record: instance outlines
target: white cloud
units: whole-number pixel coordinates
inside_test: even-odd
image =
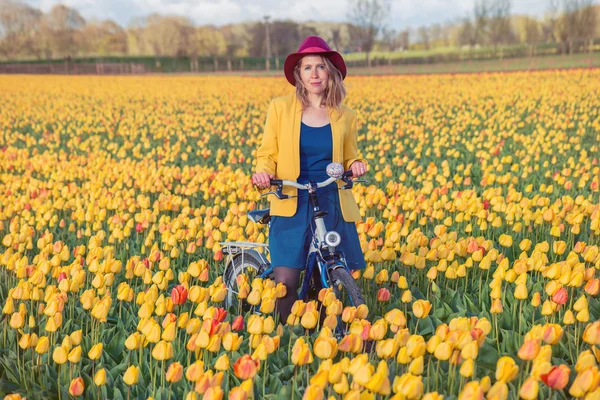
[[[28,3],[46,12],[60,2],[76,9],[87,19],[112,19],[123,25],[127,25],[132,18],[157,13],[187,16],[198,25],[212,24],[217,25],[247,21],[258,21],[268,14],[274,19],[290,19],[298,21],[318,20],[342,22],[347,20],[348,0],[306,0],[289,2],[274,0],[257,0],[253,1],[239,0],[27,0]],[[387,22],[388,26],[399,29],[452,21],[471,14],[474,0],[392,0],[390,14]],[[541,16],[547,7],[547,0],[522,0],[513,2],[512,12]]]

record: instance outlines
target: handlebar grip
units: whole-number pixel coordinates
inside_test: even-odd
[[[280,179],[271,179],[270,181],[270,185],[273,186],[277,186],[282,185],[282,182],[284,182]]]
[[[352,177],[353,175],[353,174],[352,170],[347,170],[349,171],[345,171],[342,176],[345,177]]]

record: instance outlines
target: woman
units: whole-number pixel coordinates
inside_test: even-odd
[[[289,55],[284,64],[284,71],[288,82],[296,87],[296,94],[274,99],[269,106],[262,143],[258,150],[256,172],[252,177],[252,183],[263,189],[270,187],[270,179],[285,179],[303,183],[327,180],[326,167],[331,161],[341,163],[346,170],[352,170],[354,177],[360,177],[366,173],[366,162],[358,157],[357,146],[357,125],[355,112],[341,104],[347,92],[342,81],[346,75],[346,68],[343,58],[338,52],[333,51],[321,37],[309,36],[302,44],[297,52]],[[312,210],[305,192],[298,197],[296,188],[284,187],[282,191],[292,197],[282,201],[270,195],[270,207],[271,221],[269,233],[269,246],[276,283],[282,282],[286,286],[287,295],[278,302],[281,321],[286,321],[293,304],[298,298],[299,278],[307,257],[314,228],[311,224]],[[348,266],[352,269],[361,269],[365,267],[355,223],[360,218],[359,209],[350,190],[338,190],[335,184],[318,190],[318,194],[321,208],[329,212],[324,221],[328,229],[337,231],[342,237],[342,245],[337,248],[344,253]]]

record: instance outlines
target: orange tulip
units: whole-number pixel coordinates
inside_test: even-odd
[[[249,379],[253,379],[256,374],[257,374],[259,366],[259,360],[253,358],[249,355],[246,354],[239,358],[233,365],[234,373],[238,378],[244,380]]]
[[[85,388],[83,379],[81,377],[77,377],[71,381],[69,388],[69,394],[76,397],[82,395],[84,391]]]
[[[387,302],[390,300],[391,295],[388,289],[386,288],[380,288],[378,291],[377,296],[377,300],[382,303]]]
[[[174,383],[179,381],[183,376],[183,366],[178,362],[173,362],[169,367],[166,373],[166,378],[167,382],[169,382]]]
[[[526,341],[525,341],[517,353],[518,357],[522,360],[533,360],[538,354],[540,350],[540,345],[537,339],[531,339]]]
[[[564,305],[568,300],[568,294],[567,290],[563,287],[562,287],[556,291],[552,296],[552,301],[560,305]]]

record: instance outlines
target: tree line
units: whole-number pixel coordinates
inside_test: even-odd
[[[126,28],[113,21],[85,20],[76,9],[58,3],[47,14],[19,0],[0,0],[0,59],[8,60],[23,59],[56,59],[68,57],[126,56],[207,57],[220,58],[251,57],[273,57],[277,60],[296,50],[302,39],[309,35],[321,35],[337,50],[343,52],[364,52],[370,65],[369,53],[374,50],[397,51],[412,49],[428,50],[441,47],[491,47],[495,49],[505,45],[520,43],[531,45],[542,43],[561,43],[564,53],[572,52],[575,43],[588,43],[598,35],[597,8],[593,0],[550,0],[543,17],[517,16],[511,14],[511,0],[474,0],[473,13],[458,21],[401,30],[386,29],[386,21],[390,8],[390,0],[348,0],[347,23],[310,22],[300,23],[289,20],[267,20],[220,26],[197,26],[187,17],[154,14],[134,19]]]

